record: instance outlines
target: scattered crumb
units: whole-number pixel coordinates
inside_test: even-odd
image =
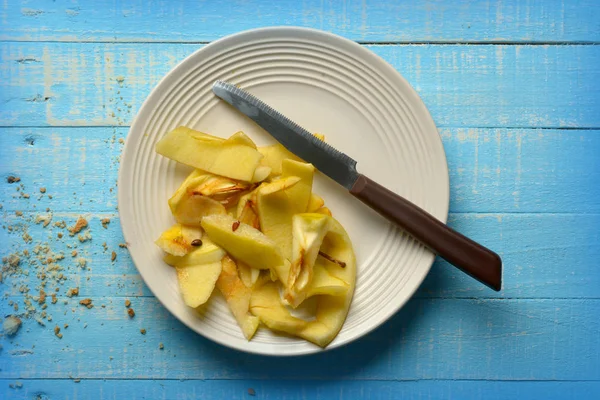
[[[51,302],[52,304],[56,304],[57,303],[57,299],[56,294],[52,293],[54,294],[51,294]]]
[[[135,315],[134,309],[130,308],[128,308],[127,312],[130,318],[133,318]]]
[[[72,288],[67,291],[67,297],[79,296],[79,289],[77,286],[76,288]]]
[[[77,259],[77,263],[79,267],[84,268],[87,264],[87,260],[84,258],[81,257]]]
[[[114,251],[112,251],[111,256],[111,262],[114,262],[116,260],[117,256],[116,252]]]
[[[30,198],[30,195],[26,193],[22,194],[22,198],[23,197],[27,199]]]
[[[14,268],[18,267],[21,261],[19,256],[13,253],[3,259],[3,263],[7,264],[9,267]]]
[[[92,300],[88,298],[82,300],[80,300],[79,304],[85,306],[89,309],[93,308]]]
[[[248,394],[251,396],[255,396],[256,395],[256,391],[252,388],[249,388],[248,390]]]
[[[10,316],[6,317],[3,323],[3,327],[4,333],[8,336],[12,336],[16,334],[20,328],[22,323],[21,319],[15,316]]]
[[[131,304],[130,300],[126,299],[125,302],[125,307],[129,308]]]
[[[78,235],[78,240],[82,243],[92,239],[91,232],[90,234],[89,230],[82,235]]]
[[[55,326],[54,331],[55,336],[57,336],[60,340],[63,336],[60,332],[60,328],[59,326]]]
[[[22,382],[18,381],[15,382],[15,387],[18,388],[22,388],[23,386]]]
[[[146,329],[142,328],[141,330],[140,328],[140,333],[143,335],[147,334],[146,333]]]
[[[78,378],[77,378],[72,381],[75,383],[80,383],[81,380]]]
[[[34,240],[33,239],[28,233],[24,233],[22,236],[22,240],[23,239],[25,243],[30,243]]]
[[[127,248],[127,244],[125,243],[119,243],[119,247],[122,248]]]
[[[53,196],[52,195],[48,195],[49,200],[50,199],[53,199]]]
[[[119,138],[118,142],[121,144],[124,144],[125,142],[123,138]]]
[[[46,188],[44,187],[42,187],[39,189],[40,193],[46,193]]]
[[[164,349],[164,346],[162,342],[160,343],[159,344],[159,349],[162,350]]]
[[[64,324],[64,329],[66,329],[70,326],[68,324]]]
[[[110,218],[103,218],[101,221],[103,228],[107,229],[107,228],[110,223]]]
[[[38,302],[39,304],[43,304],[45,302],[46,298],[46,294],[44,290],[40,290],[39,293],[39,297]]]
[[[7,182],[10,184],[18,182],[20,182],[21,179],[19,177],[13,176],[8,176],[7,178]]]
[[[20,211],[15,211],[15,215],[17,216],[21,216],[24,214]]]
[[[54,223],[54,226],[60,228],[66,228],[66,223],[63,219],[63,221],[58,221]]]
[[[57,236],[59,239],[63,237],[63,235],[60,231],[57,235]]]
[[[102,247],[103,245],[104,251],[106,251],[108,246],[107,246],[106,242],[103,242]]]
[[[85,218],[81,217],[79,217],[74,226],[68,228],[69,231],[71,236],[73,236],[78,233],[83,229],[88,226],[88,222]]]
[[[43,223],[43,227],[47,227],[50,223],[52,219],[52,215],[49,215],[45,216],[37,216],[35,223],[38,224]]]
[[[78,254],[79,253],[75,250],[73,250],[71,254],[72,257],[76,257]]]

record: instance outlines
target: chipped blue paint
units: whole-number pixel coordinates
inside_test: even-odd
[[[47,285],[48,296],[57,285],[57,302],[45,309],[53,318],[44,327],[27,318],[15,337],[0,336],[0,398],[29,399],[87,398],[240,399],[270,399],[512,399],[516,398],[585,399],[600,396],[600,271],[595,265],[600,256],[600,113],[600,82],[596,74],[600,60],[600,3],[594,1],[454,2],[296,1],[134,2],[57,0],[6,2],[0,7],[0,200],[2,219],[0,257],[34,250],[37,243],[47,243],[54,253],[63,255],[65,283]],[[244,29],[277,24],[306,26],[328,30],[361,42],[399,70],[422,96],[440,129],[449,164],[451,184],[450,225],[498,251],[504,258],[504,287],[500,293],[492,292],[439,260],[413,299],[391,320],[362,340],[327,354],[284,360],[246,355],[218,346],[186,329],[163,308],[144,285],[124,248],[116,206],[116,181],[122,144],[133,116],[153,86],[172,66],[207,42]],[[22,286],[39,291],[40,276],[24,261],[32,273],[15,277],[4,274],[0,289],[0,316],[24,312]],[[81,243],[53,223],[73,225],[80,215],[87,218],[92,238]],[[124,300],[130,299],[136,318],[128,318]],[[95,307],[89,310],[78,303],[83,297],[92,299]],[[79,287],[79,297],[66,297],[67,288]],[[37,218],[52,215],[52,222],[45,227]],[[62,340],[55,336],[53,326],[61,326]],[[8,176],[18,176],[22,181],[8,184]],[[16,312],[10,302],[21,305]]]
[[[597,99],[600,94],[600,85],[595,68],[600,62],[600,46],[580,45],[567,46],[495,45],[371,45],[367,47],[399,70],[419,93],[439,127],[537,127],[541,128],[572,127],[585,128],[600,127],[600,115],[597,111]],[[0,71],[0,103],[9,106],[0,108],[0,126],[86,126],[129,125],[135,113],[149,92],[174,65],[203,45],[195,44],[37,43],[4,43],[2,51],[4,66]]]

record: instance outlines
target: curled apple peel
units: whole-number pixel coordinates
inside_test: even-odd
[[[312,192],[315,167],[299,159],[279,144],[259,148],[242,131],[224,139],[180,126],[163,137],[156,146],[157,152],[174,160],[196,168],[183,182],[167,203],[177,223],[163,233],[155,243],[165,252],[164,261],[175,268],[183,303],[194,308],[208,302],[215,288],[221,293],[246,339],[251,340],[261,323],[269,329],[297,336],[324,348],[334,339],[344,324],[354,292],[356,276],[356,261],[349,237],[320,196]]]

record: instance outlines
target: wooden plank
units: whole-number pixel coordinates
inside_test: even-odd
[[[400,46],[367,46],[401,72],[420,94],[439,127],[557,127],[590,128],[600,127],[600,116],[597,112],[597,101],[600,91],[595,66],[600,63],[600,47],[596,46],[404,45]],[[2,65],[0,69],[0,125],[15,126],[128,125],[151,88],[180,60],[202,46],[195,44],[179,45],[167,44],[22,43],[4,43],[0,50]]]
[[[600,213],[600,176],[588,172],[599,169],[597,154],[600,150],[600,131],[592,130],[470,129],[442,128],[440,132],[446,151],[450,174],[451,190],[450,212],[507,213],[515,212],[576,213]],[[116,183],[123,138],[128,134],[125,128],[0,128],[0,177],[18,176],[30,198],[24,199],[12,184],[0,183],[1,202],[5,210],[40,211],[49,207],[55,212],[114,212],[116,208]],[[46,196],[39,195],[40,186],[46,189]]]
[[[499,252],[504,262],[503,291],[496,293],[473,280],[442,260],[437,261],[416,296],[422,298],[583,298],[600,299],[600,271],[590,267],[590,262],[600,258],[600,247],[591,244],[599,242],[600,215],[582,214],[452,214],[449,222],[451,226]],[[0,229],[0,242],[4,244],[0,252],[0,258],[16,252],[23,258],[23,268],[29,269],[29,275],[4,276],[4,286],[0,286],[3,293],[22,305],[19,289],[23,284],[34,290],[40,283],[36,267],[26,263],[31,259],[39,261],[34,252],[36,245],[46,245],[52,253],[66,255],[65,259],[58,262],[67,281],[57,286],[50,282],[47,291],[59,287],[59,295],[64,295],[69,288],[78,287],[82,297],[96,296],[105,297],[151,296],[130,259],[127,250],[119,247],[123,240],[119,220],[115,214],[82,214],[88,221],[91,239],[81,244],[77,237],[69,236],[68,231],[54,226],[54,222],[65,221],[67,226],[74,226],[79,213],[53,213],[53,223],[44,228],[42,224],[34,224],[36,217],[47,213],[26,213],[21,217],[4,213],[4,227],[15,227],[14,232]],[[102,228],[101,219],[108,217],[111,221],[106,230]],[[78,265],[78,258],[86,259],[85,269]],[[23,236],[25,232],[31,237],[31,243],[25,243]],[[118,257],[114,263],[110,261],[113,250]],[[30,258],[23,257],[23,250],[29,250]],[[77,257],[70,257],[73,250],[78,252]],[[57,237],[59,232],[64,234],[62,238]]]
[[[4,392],[4,398],[28,400],[36,397],[52,399],[80,399],[97,398],[101,393],[102,399],[135,399],[139,398],[191,400],[223,400],[246,400],[254,398],[268,400],[308,400],[361,399],[384,400],[394,399],[417,400],[452,398],[463,399],[484,397],[488,400],[495,400],[529,398],[538,398],[548,400],[575,400],[593,398],[600,390],[600,382],[568,382],[548,381],[536,382],[526,381],[520,382],[443,380],[427,381],[345,381],[322,380],[304,381],[290,380],[286,381],[216,380],[91,380],[85,379],[75,382],[75,378],[69,381],[61,380],[19,380],[21,388],[12,389],[8,385],[15,385],[16,380],[0,380],[0,393]]]
[[[47,2],[37,0],[24,5],[17,2],[6,2],[0,12],[1,27],[0,40],[101,41],[174,41],[197,42],[211,41],[228,34],[253,28],[275,25],[294,25],[328,30],[357,41],[410,42],[490,41],[501,42],[599,42],[600,30],[596,22],[600,17],[600,9],[597,2],[589,0],[575,2],[556,0],[485,2],[473,0],[458,3],[451,1],[386,2],[350,0],[346,2],[309,0],[299,3],[292,0],[274,1],[202,1],[168,2],[154,1],[120,3],[109,0],[76,3],[66,0]]]
[[[0,190],[0,200],[5,210],[42,212],[49,206],[53,212],[68,211],[73,212],[116,211],[117,203],[117,181],[120,157],[127,131],[123,128],[46,128],[42,129],[22,128],[0,128],[0,175],[2,179]],[[9,185],[6,180],[8,176],[20,177],[20,183]],[[41,188],[45,189],[45,194],[40,193]],[[30,198],[25,198],[22,194],[28,194]]]
[[[440,130],[446,154],[450,173],[451,199],[450,209],[454,212],[555,212],[564,213],[575,212],[600,213],[600,177],[588,173],[600,168],[597,155],[600,150],[600,140],[599,131],[591,130],[574,131],[570,130],[473,129],[442,129]]]
[[[509,215],[495,214],[482,215],[472,214],[450,215],[449,225],[498,252],[503,260],[503,287],[500,293],[493,292],[444,261],[438,258],[417,295],[423,297],[461,297],[465,298],[486,297],[517,298],[577,298],[581,297],[600,299],[600,274],[591,266],[592,260],[600,258],[600,234],[597,228],[600,224],[600,215],[544,214],[513,214]]]
[[[93,296],[111,296],[124,297],[152,295],[134,266],[126,248],[119,246],[125,243],[121,230],[120,222],[116,214],[60,213],[26,213],[21,216],[4,214],[3,228],[0,232],[0,241],[5,245],[0,252],[2,258],[15,254],[21,258],[20,268],[24,271],[13,275],[4,272],[2,291],[5,296],[21,296],[21,287],[27,286],[33,295],[37,294],[43,280],[47,281],[45,292],[65,296],[69,289],[77,287],[82,298]],[[41,263],[51,256],[60,268],[59,273],[65,277],[64,282],[54,278],[43,279],[39,273],[47,270],[46,266]],[[88,226],[79,233],[73,236],[69,234],[68,228],[73,227],[80,216],[86,219]],[[45,228],[43,222],[36,223],[36,218],[51,216],[52,220]],[[81,243],[79,236],[85,237],[88,231],[90,239]],[[15,298],[19,303],[21,309],[25,308],[22,298]],[[102,222],[106,217],[111,221],[104,228]],[[54,224],[64,222],[65,229]],[[111,261],[113,250],[117,259]],[[39,313],[41,307],[36,305]]]
[[[240,353],[215,344],[199,336],[178,322],[153,298],[138,298],[131,301],[137,315],[132,319],[128,317],[122,299],[93,297],[95,307],[91,309],[78,305],[78,298],[70,298],[66,306],[60,301],[52,308],[54,320],[44,328],[29,319],[14,338],[2,338],[3,352],[0,361],[0,379],[34,378],[54,379],[71,377],[105,379],[212,379],[377,380],[467,379],[472,380],[600,380],[600,367],[598,349],[600,345],[599,324],[600,300],[547,300],[413,299],[393,318],[370,335],[341,349],[312,356],[291,359],[266,357]],[[56,338],[52,329],[56,323],[61,328],[67,322],[69,329],[62,329],[63,339]],[[139,333],[142,328],[146,329],[146,335]]]

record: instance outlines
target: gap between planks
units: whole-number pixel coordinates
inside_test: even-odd
[[[32,210],[14,209],[5,207],[0,210],[0,212],[11,213],[17,211],[30,215],[47,214],[51,214],[55,217],[70,218],[77,219],[80,215],[91,218],[98,217],[109,217],[120,218],[120,214],[113,209],[89,211],[82,210],[78,212],[68,211],[70,210],[53,209],[49,212],[42,209],[38,210]],[[491,217],[514,216],[598,216],[600,213],[594,212],[546,212],[542,211],[538,212],[534,211],[521,212],[517,211],[503,212],[485,211],[481,212],[469,211],[454,212],[450,211],[447,216],[474,216]]]
[[[585,46],[593,46],[600,45],[600,42],[594,41],[513,41],[506,40],[457,41],[442,41],[428,40],[418,41],[360,41],[352,40],[359,45],[377,46],[428,45],[477,46],[483,46],[487,45],[494,46],[568,46],[572,45]],[[72,43],[107,44],[178,44],[187,45],[192,44],[203,45],[207,45],[215,41],[197,41],[141,40],[46,40],[12,40],[6,39],[0,41],[0,43],[63,43],[67,44]],[[238,32],[221,36],[221,38],[233,35]]]
[[[439,124],[435,126],[438,129],[483,129],[492,130],[496,129],[511,130],[547,130],[570,131],[589,131],[600,130],[600,127],[577,127],[529,126],[481,126],[469,125],[459,126]],[[17,129],[21,130],[28,129],[76,129],[105,128],[130,129],[131,125],[126,124],[118,125],[17,125],[0,125],[0,129]]]
[[[203,382],[207,381],[220,382],[263,382],[274,381],[278,382],[282,381],[293,382],[320,381],[338,381],[381,382],[479,382],[571,382],[575,383],[580,382],[600,382],[600,380],[592,379],[587,380],[561,379],[467,379],[461,378],[453,379],[449,378],[443,379],[433,378],[411,379],[392,379],[370,378],[354,378],[350,379],[338,378],[334,379],[330,378],[325,378],[321,379],[315,378],[306,379],[302,378],[295,379],[285,378],[265,379],[213,378],[196,379],[180,378],[142,378],[138,377],[126,378],[115,378],[111,377],[101,378],[57,377],[59,378],[0,378],[0,382],[29,381],[72,381],[76,379],[83,381],[154,381],[158,382],[165,381],[184,382],[182,381],[197,382]]]
[[[546,301],[563,300],[594,301],[600,300],[600,297],[496,297],[474,296],[422,296],[417,292],[410,298],[426,301],[452,300],[471,301],[481,301],[492,302],[511,301],[515,302],[528,301]],[[159,299],[152,294],[143,295],[125,295],[103,296],[94,296],[90,294],[88,295],[83,295],[76,297],[91,297],[95,301],[118,299]],[[26,297],[20,294],[10,295],[3,297],[3,299],[20,299]],[[124,275],[131,276],[138,275],[137,270],[132,274],[117,274],[112,276],[120,278]],[[55,296],[59,300],[66,300],[71,299],[74,297],[62,296]]]

